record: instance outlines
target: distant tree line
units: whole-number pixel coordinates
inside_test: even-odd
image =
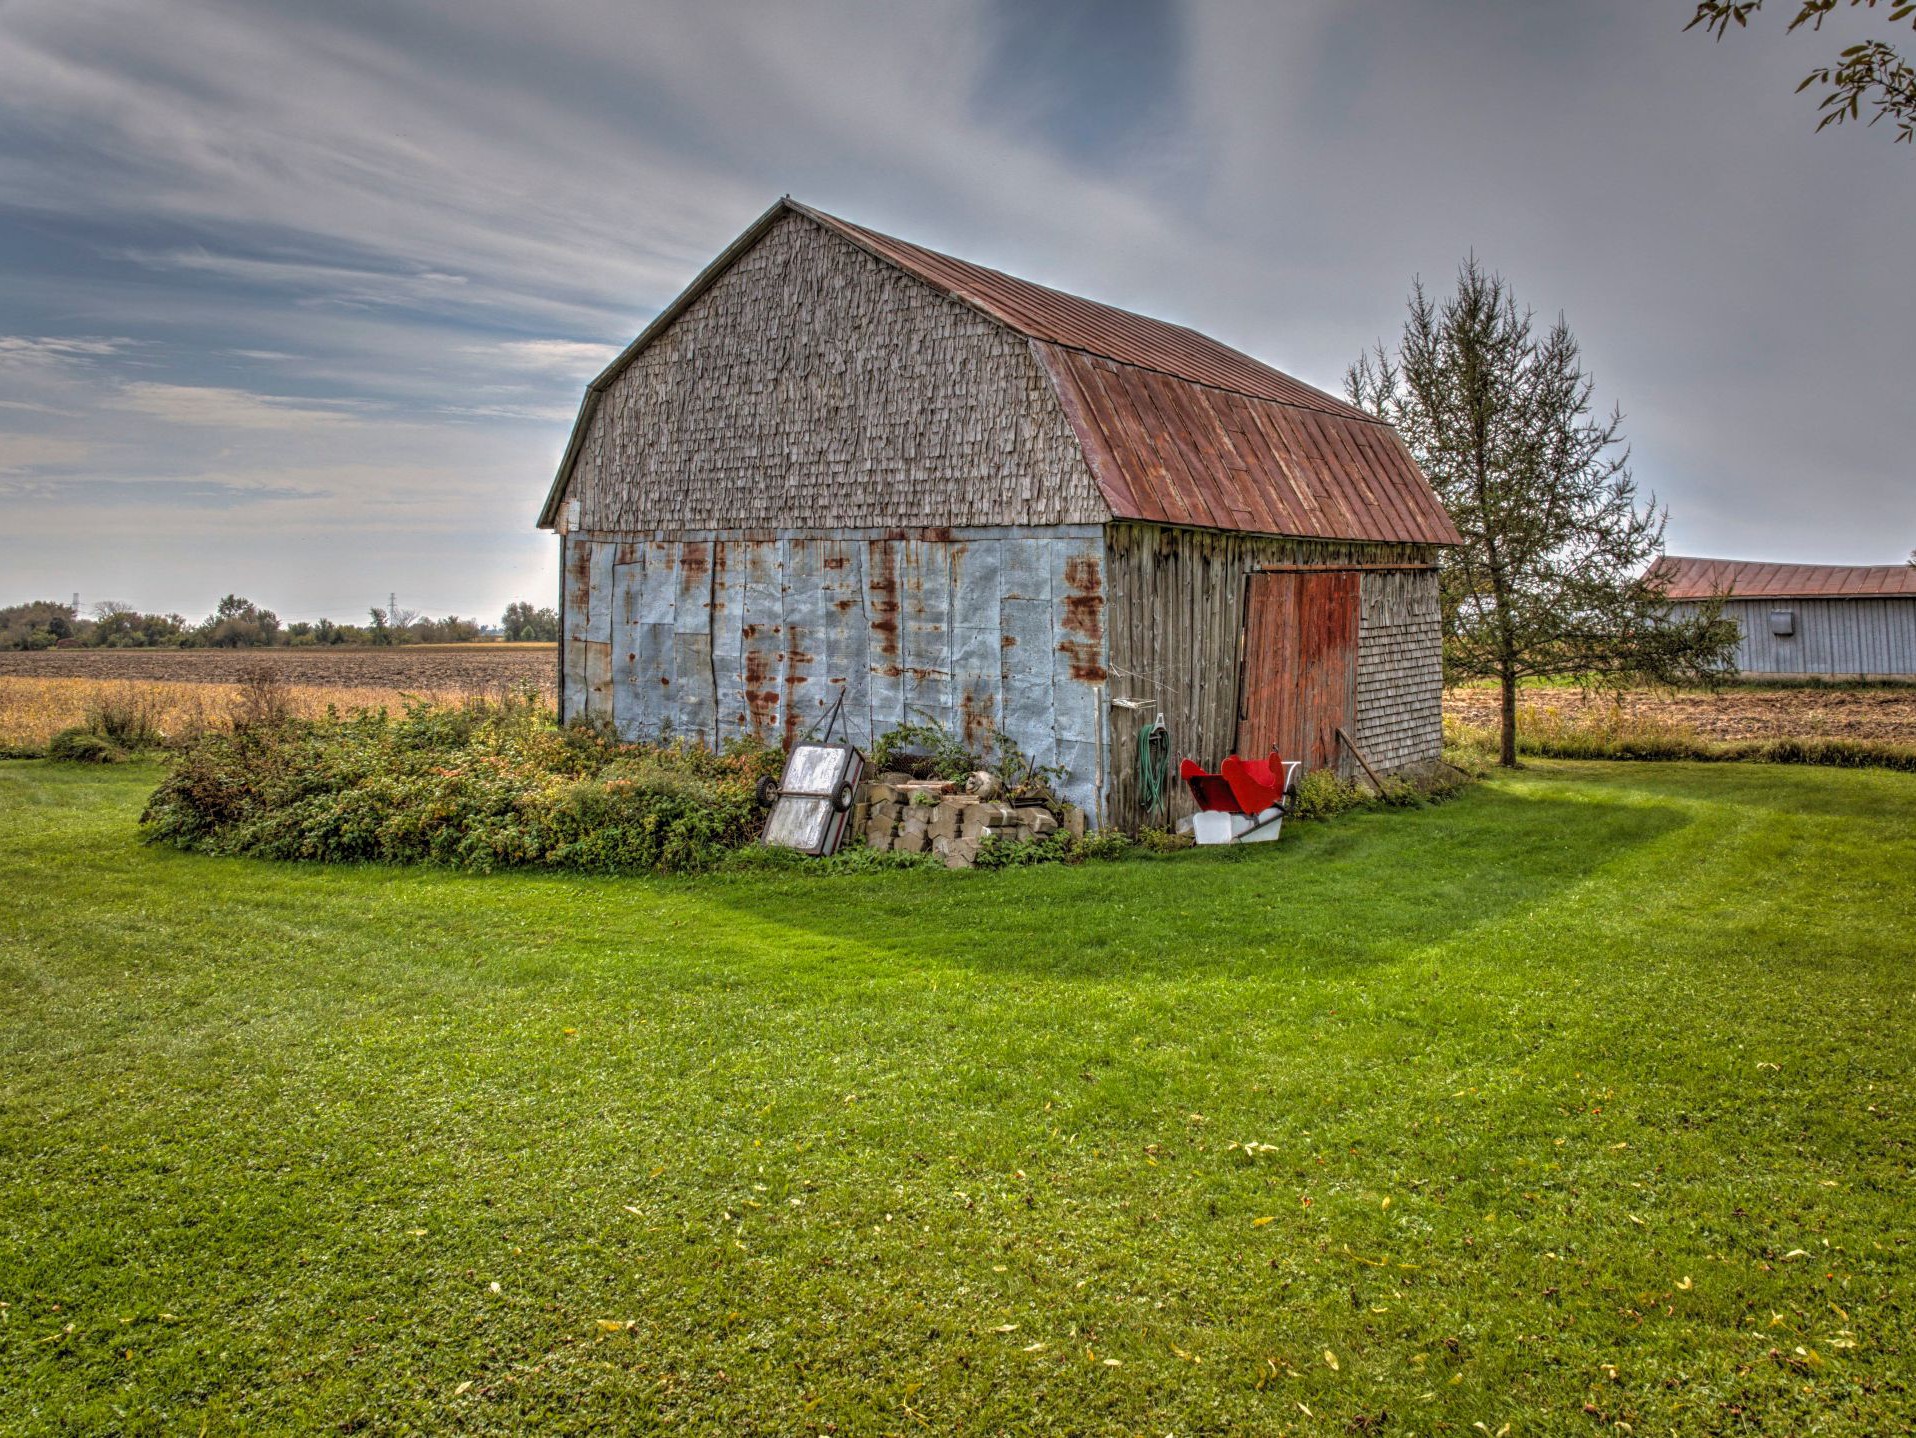
[[[84,614],[72,604],[47,600],[0,607],[0,650],[35,650],[58,648],[244,648],[465,643],[485,637],[480,622],[453,614],[439,620],[400,608],[371,607],[365,624],[338,623],[330,619],[284,623],[273,611],[230,593],[203,619],[195,623],[176,613],[144,613],[117,601],[99,602]],[[506,640],[557,641],[557,612],[519,601],[507,607],[499,628]]]

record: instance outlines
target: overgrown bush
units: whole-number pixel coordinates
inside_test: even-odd
[[[76,726],[61,731],[52,737],[47,746],[46,757],[56,761],[82,763],[119,763],[129,758],[126,751],[109,739],[84,726]]]
[[[984,727],[982,741],[976,748],[951,732],[934,718],[926,715],[923,723],[902,723],[874,739],[868,759],[872,773],[903,772],[915,778],[962,782],[979,770],[995,773],[1001,783],[1005,797],[1012,800],[1037,800],[1056,805],[1056,786],[1066,774],[1062,766],[1036,764],[1011,737],[990,723]]]
[[[532,866],[595,872],[693,872],[710,869],[759,836],[764,815],[753,792],[760,777],[778,772],[783,757],[775,749],[737,743],[716,754],[694,745],[625,745],[606,732],[553,725],[547,711],[527,701],[474,701],[455,706],[414,703],[397,719],[374,711],[321,720],[259,719],[228,733],[209,733],[186,748],[141,817],[147,838],[205,852],[285,859],[441,864],[477,871]]]

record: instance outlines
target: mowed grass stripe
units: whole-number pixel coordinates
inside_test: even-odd
[[[0,1163],[0,1426],[12,1430],[363,1427],[512,1432],[667,1427],[737,1431],[1400,1431],[1599,1428],[1895,1431],[1910,1420],[1908,1223],[1913,779],[1907,775],[1712,767],[1542,764],[1433,810],[1347,816],[1260,848],[1073,869],[668,881],[462,875],[216,861],[139,846],[130,826],[157,771],[88,774],[0,765]]]

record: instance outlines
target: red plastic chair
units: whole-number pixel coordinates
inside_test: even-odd
[[[1199,810],[1235,813],[1244,812],[1227,778],[1211,774],[1194,760],[1187,758],[1180,763],[1180,776],[1187,785]]]
[[[1229,786],[1241,812],[1255,815],[1278,804],[1284,793],[1284,763],[1274,750],[1266,760],[1246,760],[1233,755],[1225,758],[1220,767],[1222,776]]]

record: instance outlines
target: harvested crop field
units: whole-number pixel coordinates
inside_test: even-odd
[[[198,650],[64,650],[0,653],[0,757],[41,755],[54,734],[71,726],[97,726],[103,713],[115,716],[120,727],[172,744],[230,724],[235,708],[246,702],[243,690],[265,674],[286,688],[273,702],[300,718],[372,708],[396,713],[411,701],[455,702],[471,695],[494,697],[531,685],[551,700],[556,697],[556,645],[479,644],[346,649]]]
[[[32,652],[0,652],[0,678],[138,680],[180,683],[237,684],[262,667],[288,685],[448,694],[487,693],[527,683],[550,695],[556,692],[557,646],[549,643],[484,643],[371,648],[177,649],[61,649]]]
[[[1618,696],[1567,688],[1525,690],[1520,702],[1525,711],[1569,724],[1595,723],[1610,718],[1619,704],[1630,718],[1659,726],[1686,729],[1705,740],[1720,741],[1789,738],[1840,738],[1916,743],[1916,684],[1845,688],[1762,688],[1735,686],[1713,694],[1705,691],[1633,690]],[[1498,723],[1499,695],[1493,687],[1447,689],[1444,699],[1445,718],[1478,727],[1493,727]]]

